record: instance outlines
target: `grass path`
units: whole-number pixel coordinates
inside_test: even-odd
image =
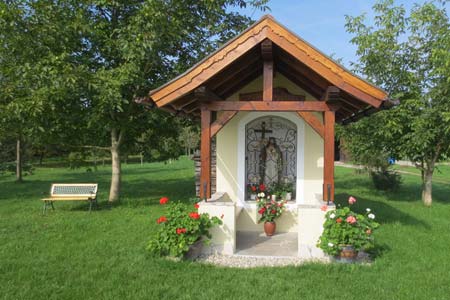
[[[376,234],[378,244],[376,261],[370,266],[332,264],[328,265],[310,264],[298,267],[262,268],[244,270],[220,268],[189,262],[177,263],[149,257],[144,249],[156,225],[155,220],[162,212],[157,200],[163,195],[187,202],[193,201],[194,190],[193,162],[183,159],[170,165],[160,164],[124,165],[123,196],[120,205],[112,207],[106,204],[110,170],[106,167],[92,173],[61,168],[40,168],[22,184],[15,184],[12,176],[0,176],[0,299],[252,299],[449,299],[450,291],[450,198],[450,186],[435,182],[433,208],[424,208],[420,201],[420,183],[417,176],[405,174],[403,187],[396,193],[387,193],[376,191],[366,176],[355,175],[353,169],[336,167],[336,190],[337,202],[343,203],[351,194],[358,198],[357,208],[362,210],[369,206],[383,225]],[[57,203],[55,212],[42,216],[40,198],[42,192],[48,191],[51,182],[99,182],[100,210],[89,214],[86,205],[75,203]],[[450,180],[447,171],[440,176]]]

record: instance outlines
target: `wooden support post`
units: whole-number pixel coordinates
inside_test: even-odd
[[[324,138],[324,126],[320,120],[312,113],[314,112],[304,112],[301,111],[297,112],[299,116],[303,118],[305,122],[311,126],[319,135],[320,137]]]
[[[324,114],[324,168],[323,183],[324,181],[323,190],[323,201],[334,201],[334,161],[335,139],[334,131],[335,121],[335,111],[325,111]]]
[[[200,158],[201,162],[200,181],[200,199],[207,199],[211,197],[211,137],[211,111],[206,108],[202,107],[201,114],[201,151]]]
[[[264,63],[263,76],[263,101],[272,101],[273,99],[273,61],[265,61]]]
[[[237,111],[224,111],[220,117],[218,117],[216,121],[211,124],[210,134],[212,139],[237,113]]]
[[[261,44],[261,51],[264,62],[263,65],[263,101],[273,101],[273,80],[274,74],[273,69],[274,63],[273,65],[273,60],[272,41],[266,38]]]

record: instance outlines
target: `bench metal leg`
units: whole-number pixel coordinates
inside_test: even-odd
[[[51,206],[54,211],[55,209],[53,203],[53,201],[44,201],[43,212],[44,216],[45,214],[48,206]]]
[[[97,210],[98,206],[98,203],[96,198],[92,199],[89,199],[90,204],[89,211],[90,212],[91,212],[93,207],[94,205]]]

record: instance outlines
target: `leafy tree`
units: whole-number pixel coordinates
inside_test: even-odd
[[[62,125],[68,121],[61,116],[68,99],[76,99],[80,97],[75,93],[80,75],[79,65],[71,55],[78,52],[81,43],[78,28],[68,24],[77,24],[76,15],[73,10],[66,9],[62,6],[53,5],[52,1],[34,1],[13,0],[0,2],[0,131],[13,137],[16,141],[17,180],[22,181],[22,146],[24,142],[32,143],[36,139],[47,142],[59,131],[67,133],[71,127]]]
[[[357,47],[358,62],[353,65],[356,71],[366,76],[374,83],[385,88],[393,99],[400,99],[400,105],[390,110],[381,112],[347,127],[342,131],[347,143],[352,145],[352,154],[361,157],[365,152],[377,155],[392,155],[397,158],[411,160],[422,172],[422,200],[426,206],[432,205],[432,178],[437,163],[448,156],[450,145],[450,117],[450,79],[449,75],[450,57],[449,51],[450,39],[450,24],[444,2],[432,1],[420,5],[416,4],[408,14],[402,5],[396,6],[392,0],[379,1],[373,8],[375,16],[372,24],[367,22],[364,16],[347,17],[347,31],[355,35],[352,41]]]
[[[191,150],[193,150],[197,148],[199,144],[200,140],[200,135],[198,131],[195,127],[191,126],[187,127],[183,127],[180,134],[180,139],[182,144],[185,149],[185,154],[187,155],[191,155]]]
[[[149,91],[183,71],[248,25],[252,20],[228,9],[234,6],[248,6],[265,9],[266,0],[202,0],[198,1],[158,0],[135,0],[129,1],[89,0],[76,1],[72,0],[51,1],[41,0],[13,0],[0,3],[0,33],[3,47],[0,53],[0,102],[2,127],[10,126],[14,129],[18,140],[23,136],[34,137],[39,131],[44,137],[73,148],[110,150],[112,159],[112,176],[109,201],[118,201],[120,193],[121,169],[121,151],[134,143],[149,126],[153,115],[160,118],[160,126],[174,124],[159,112],[147,111],[134,100],[147,95]],[[164,135],[159,135],[158,147],[162,145],[164,155],[173,156],[180,145],[176,138],[164,139]]]
[[[112,177],[109,201],[118,201],[120,193],[121,165],[120,157],[122,148],[127,143],[133,144],[146,126],[152,112],[145,111],[143,107],[136,104],[135,99],[147,95],[148,91],[189,67],[201,57],[212,51],[220,44],[247,26],[251,20],[247,17],[229,11],[228,6],[247,6],[264,7],[264,1],[223,0],[183,1],[150,0],[144,1],[98,1],[84,1],[77,7],[81,12],[84,24],[89,28],[85,33],[85,61],[91,71],[91,87],[86,120],[90,129],[97,132],[96,143],[90,144],[97,147],[101,143],[111,151],[112,163]],[[158,144],[163,144],[166,153],[171,152],[172,143],[161,136]],[[109,137],[109,146],[106,145],[107,133]]]

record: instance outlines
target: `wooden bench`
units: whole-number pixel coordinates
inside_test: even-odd
[[[90,204],[89,209],[90,212],[94,203],[97,207],[97,194],[98,184],[93,184],[89,183],[83,184],[55,184],[57,183],[51,185],[50,196],[49,198],[43,198],[42,200],[44,203],[43,214],[45,214],[48,206],[51,206],[54,211],[53,202],[58,201],[89,201]]]

